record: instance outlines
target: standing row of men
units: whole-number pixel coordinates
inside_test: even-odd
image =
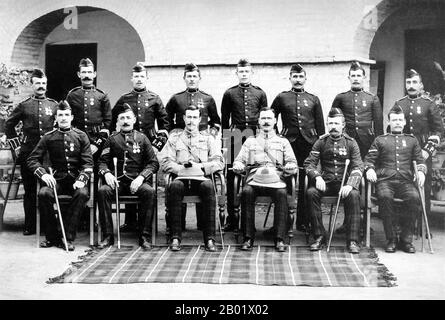
[[[164,108],[160,97],[146,89],[147,72],[142,65],[136,65],[132,71],[133,90],[121,97],[112,110],[106,94],[93,85],[96,74],[93,63],[88,59],[81,59],[78,75],[83,85],[69,91],[66,101],[72,112],[74,127],[86,133],[97,168],[99,158],[110,131],[121,131],[118,118],[123,107],[129,107],[135,116],[133,128],[145,134],[153,145],[161,150],[167,140],[169,131],[186,127],[185,112],[190,105],[196,105],[200,111],[198,131],[207,130],[213,136],[219,131],[221,124],[214,99],[209,95],[199,90],[200,71],[196,65],[187,64],[184,71],[184,79],[188,89],[173,96]],[[300,171],[300,199],[304,199],[303,195],[304,175],[303,165],[318,138],[324,134],[324,123],[321,105],[317,97],[305,92],[306,72],[299,64],[291,66],[290,74],[291,90],[280,93],[271,105],[275,118],[282,114],[283,124],[283,134],[289,141],[297,160]],[[377,97],[362,90],[366,71],[357,63],[353,63],[349,71],[351,90],[338,95],[334,100],[333,107],[340,109],[345,117],[346,134],[357,141],[361,157],[366,155],[375,137],[383,133],[382,109]],[[37,70],[31,76],[34,95],[17,106],[7,121],[6,134],[15,149],[21,146],[20,161],[26,160],[39,138],[52,128],[57,102],[45,97],[46,87],[46,78],[43,72]],[[267,108],[267,97],[262,89],[251,84],[252,67],[248,61],[241,59],[237,66],[238,85],[227,90],[224,94],[221,108],[223,129],[256,130],[261,109]],[[401,106],[409,123],[403,132],[416,134],[423,151],[423,157],[431,162],[431,154],[439,140],[438,136],[444,129],[433,102],[421,96],[421,77],[414,70],[407,74],[406,84],[408,96],[395,103]],[[33,234],[35,226],[35,179],[29,178],[25,187],[25,234]],[[233,230],[239,224],[233,213],[233,176],[231,170],[227,176],[228,216],[225,231]],[[305,201],[299,201],[297,215],[297,229],[306,230],[310,224],[305,208]],[[19,142],[14,127],[21,119],[24,123],[24,138]],[[35,173],[25,165],[21,165],[22,175],[32,177]],[[158,131],[154,129],[157,121]]]

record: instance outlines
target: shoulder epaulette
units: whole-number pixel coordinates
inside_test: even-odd
[[[51,134],[57,131],[59,129],[56,128],[44,134],[47,135]]]
[[[185,130],[178,128],[176,128],[172,130],[169,134],[170,136],[174,135],[173,136],[179,135]]]
[[[251,85],[253,87],[259,90],[263,91],[259,86]]]
[[[149,94],[156,97],[159,96],[159,95],[152,91],[148,90],[146,90],[148,94]]]
[[[227,90],[234,89],[238,87],[238,83],[237,85],[235,85],[227,89]]]
[[[97,91],[103,94],[106,94],[104,91],[98,88],[96,88]]]
[[[68,92],[68,94],[77,90],[81,89],[83,87],[79,86],[77,87],[76,87],[72,89]]]
[[[343,133],[343,135],[346,139],[351,140],[356,140],[350,136],[346,133]]]
[[[430,97],[424,96],[422,96],[420,97],[431,102],[433,101]]]
[[[417,139],[414,134],[410,133],[406,133],[403,135],[408,136],[414,138],[416,138]]]
[[[52,102],[59,103],[57,101],[51,98],[46,97],[48,98],[46,99]]]
[[[328,133],[327,133],[323,134],[323,135],[318,138],[320,139],[324,139],[330,136],[330,134]]]
[[[370,92],[363,90],[363,92],[369,95],[373,96],[375,95]]]
[[[201,90],[198,91],[200,92],[204,95],[211,97],[213,97],[211,95]]]
[[[75,127],[72,127],[72,130],[77,133],[81,133],[79,134],[84,133],[86,134],[86,133],[79,129]]]
[[[24,103],[26,101],[31,99],[31,96],[29,96],[25,98],[18,103],[19,104]]]
[[[397,102],[401,101],[407,98],[409,96],[406,95],[400,99],[395,102]]]
[[[110,138],[111,136],[115,136],[120,133],[118,132],[120,131],[114,131],[110,134]]]

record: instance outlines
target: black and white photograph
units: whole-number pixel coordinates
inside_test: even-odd
[[[160,315],[170,319],[219,318],[277,318],[280,300],[293,311],[292,300],[444,300],[445,292],[445,0],[163,0],[0,0],[0,300],[136,300],[150,302]]]

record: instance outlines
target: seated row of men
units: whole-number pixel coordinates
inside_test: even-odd
[[[415,253],[412,241],[415,214],[420,207],[419,195],[413,184],[412,161],[417,161],[418,174],[416,178],[419,185],[423,185],[426,169],[418,141],[414,136],[401,133],[406,122],[402,108],[395,106],[389,112],[390,133],[377,137],[362,163],[358,143],[344,132],[345,118],[341,110],[334,108],[329,112],[326,125],[328,132],[317,140],[304,164],[309,180],[309,187],[306,195],[315,242],[310,246],[310,250],[321,250],[326,242],[326,232],[323,225],[319,199],[322,195],[339,194],[344,198],[347,248],[352,253],[360,253],[359,236],[360,219],[359,188],[363,172],[366,168],[368,181],[377,182],[376,188],[388,243],[385,251],[394,252],[398,244],[405,252]],[[87,134],[71,126],[72,117],[70,105],[64,101],[59,103],[56,114],[57,128],[44,135],[28,158],[27,165],[45,184],[39,192],[39,204],[41,212],[46,218],[46,240],[42,242],[41,247],[64,246],[57,231],[57,222],[53,213],[54,187],[61,194],[73,194],[72,202],[67,211],[67,250],[73,250],[79,216],[83,210],[89,195],[86,184],[93,169],[93,160]],[[105,182],[98,191],[98,205],[104,240],[99,245],[102,249],[114,243],[111,207],[115,187],[122,194],[137,194],[141,201],[139,208],[139,245],[145,249],[150,249],[155,190],[151,186],[152,176],[159,170],[159,163],[148,139],[144,134],[134,129],[136,118],[132,108],[126,103],[116,111],[118,132],[114,132],[106,141],[99,159],[99,175]],[[181,202],[187,189],[198,192],[202,199],[203,230],[205,250],[215,251],[215,187],[212,180],[212,174],[224,168],[224,160],[219,146],[213,136],[199,131],[200,108],[192,105],[187,108],[183,117],[186,129],[176,131],[170,135],[166,144],[158,155],[163,171],[174,175],[174,179],[167,189],[169,216],[168,223],[171,230],[170,250],[181,250],[182,231],[181,224]],[[244,239],[241,250],[252,250],[255,237],[255,196],[261,194],[271,195],[275,203],[274,216],[274,239],[276,250],[280,252],[287,250],[284,244],[288,207],[285,177],[296,173],[298,169],[296,158],[288,140],[275,133],[276,118],[272,109],[266,107],[259,112],[259,132],[245,141],[233,164],[233,170],[237,173],[247,173],[242,193],[241,210],[241,228]],[[392,202],[393,197],[401,197],[408,205],[401,221],[402,231],[399,245],[394,232]],[[45,168],[48,159],[55,175],[48,173]],[[345,185],[340,184],[344,173],[347,178]],[[117,168],[114,167],[113,158],[117,158]],[[351,163],[345,172],[347,160]],[[112,173],[117,169],[117,176]]]

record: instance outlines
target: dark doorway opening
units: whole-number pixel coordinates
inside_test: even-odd
[[[406,69],[414,69],[421,74],[425,90],[433,95],[438,93],[443,94],[445,90],[445,84],[441,72],[435,68],[434,61],[438,62],[445,69],[445,30],[441,29],[431,29],[429,30],[408,30],[405,32],[406,54],[405,52]]]
[[[376,64],[370,66],[370,70],[371,74],[370,79],[371,79],[370,90],[372,93],[376,94],[380,101],[383,109],[384,94],[385,78],[385,62],[383,61],[377,61]]]
[[[91,59],[96,67],[97,65],[97,43],[83,43],[81,44],[67,44],[59,45],[50,44],[46,45],[46,72],[48,79],[48,89],[47,96],[58,101],[64,99],[69,91],[73,88],[80,85],[80,81],[77,75],[79,61],[83,58],[87,57]]]

